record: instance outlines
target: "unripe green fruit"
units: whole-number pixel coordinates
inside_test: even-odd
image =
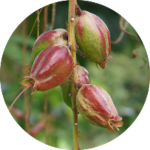
[[[82,14],[79,14],[75,19],[76,24],[75,27],[75,31],[76,41],[79,47],[79,48],[83,53],[86,56],[92,61],[100,65],[100,67],[104,69],[105,68],[105,64],[109,58],[108,58],[110,54],[111,50],[111,43],[110,34],[108,29],[104,22],[97,16],[91,13],[86,11],[82,11]]]

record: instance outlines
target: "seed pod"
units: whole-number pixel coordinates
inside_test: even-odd
[[[64,29],[55,29],[57,30],[53,30],[45,32],[38,37],[34,44],[32,51],[30,62],[30,67],[32,67],[34,61],[38,54],[43,50],[49,46],[58,44],[61,45],[67,45],[68,35],[67,36],[67,31]]]
[[[28,85],[33,84],[33,90],[32,94],[37,90],[41,91],[45,91],[57,86],[62,83],[71,75],[73,67],[73,60],[70,52],[67,46],[57,45],[54,46],[52,45],[43,50],[36,58],[33,64],[31,71],[30,76],[25,76],[25,81],[24,79],[21,83],[21,85],[26,86],[30,86]]]
[[[84,67],[77,65],[77,74],[78,78],[77,79],[77,83],[76,83],[79,89],[80,87],[81,89],[82,85],[86,84],[90,84],[90,78],[89,73]],[[67,80],[61,84],[61,90],[63,99],[66,104],[71,108],[72,108],[71,93],[71,79],[69,79]]]
[[[111,98],[107,92],[102,88],[101,87],[89,84],[86,84],[82,86],[82,88],[78,91],[77,95],[76,100],[77,109],[81,116],[91,123],[97,126],[103,127],[108,129],[110,132],[114,132],[113,126],[114,127],[118,130],[119,130],[118,127],[122,127],[123,124],[121,120],[122,120],[122,118],[118,116],[118,113],[115,107]]]
[[[100,67],[104,69],[106,66],[105,64],[108,60],[109,62],[109,57],[111,50],[111,43],[110,34],[108,29],[104,22],[97,16],[91,13],[86,11],[82,11],[75,19],[76,24],[75,27],[75,31],[76,41],[78,45],[80,50],[92,61],[95,62],[100,65]]]

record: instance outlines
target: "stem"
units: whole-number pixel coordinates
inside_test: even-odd
[[[31,84],[25,88],[17,97],[13,102],[9,108],[9,112],[10,111],[12,107],[17,100],[23,93],[24,92],[30,87],[34,85],[32,84]]]
[[[51,31],[54,27],[55,17],[56,7],[56,3],[53,3],[52,6],[52,16],[50,29]]]
[[[79,6],[77,2],[77,0],[75,0],[75,6],[76,14],[77,12],[78,16],[81,16],[83,13]]]
[[[126,32],[122,31],[121,32],[118,38],[116,39],[118,40],[112,41],[110,42],[113,44],[118,44],[122,39],[125,33]],[[128,25],[128,24],[127,20],[123,28],[126,29]]]
[[[39,37],[39,21],[40,23],[39,16],[39,10],[37,10],[37,37]]]
[[[22,31],[23,39],[23,57],[22,55],[23,61],[23,71],[22,73],[24,77],[26,73],[25,70],[26,62],[27,58],[26,53],[27,55],[27,47],[26,43],[27,37],[26,33],[27,29],[27,21],[26,18],[23,22],[22,28],[23,32]],[[26,90],[23,95],[24,97],[24,112],[25,126],[25,131],[28,132],[29,130],[29,124],[28,120],[30,119],[28,119],[29,115],[28,116],[29,112],[29,108],[28,110],[29,106],[29,102],[28,99],[29,99],[27,90]]]
[[[74,26],[75,10],[75,0],[69,0],[69,4],[68,21],[68,43],[71,48],[71,52],[74,64],[73,73],[72,72],[74,82],[76,83],[77,79],[77,75],[76,62],[76,45],[75,41]],[[76,106],[76,95],[77,91],[74,83],[72,81],[72,102],[73,118],[73,150],[79,150],[78,135],[78,114]]]
[[[133,58],[137,56],[141,58],[144,62],[144,64],[140,67],[142,68],[146,65],[147,61],[147,60],[140,55],[141,54],[136,53],[139,48],[140,48],[141,44],[140,39],[139,39],[137,35],[136,37],[136,35],[129,32],[124,29],[123,24],[123,18],[121,15],[120,19],[119,24],[122,31],[132,36],[138,41],[138,46],[137,44],[136,50],[135,48],[132,52]]]
[[[45,7],[44,10],[44,15],[43,20],[44,24],[43,31],[44,33],[47,29],[48,16],[48,7]]]
[[[32,125],[31,121],[30,120],[31,109],[32,105],[33,97],[31,96],[30,100],[29,107],[28,120],[29,124]]]
[[[34,28],[37,21],[37,17],[36,19],[31,30],[29,35],[28,38],[30,37]],[[39,16],[41,12],[43,8],[41,8],[39,14]]]
[[[44,111],[45,125],[45,133],[46,143],[48,146],[49,140],[49,139],[48,132],[49,134],[48,129],[48,104],[47,106],[48,102],[47,92],[44,92],[45,96],[44,94]]]
[[[46,140],[45,142],[48,146],[49,140],[48,132],[49,134],[48,129],[48,100],[47,91],[45,91],[44,94],[44,117],[45,125],[44,123],[45,131],[45,140]],[[47,28],[48,16],[48,6],[44,8],[44,31],[42,32],[45,32]]]

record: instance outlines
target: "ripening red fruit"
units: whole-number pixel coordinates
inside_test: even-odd
[[[43,50],[36,58],[33,64],[31,71],[30,76],[24,76],[25,80],[20,83],[24,86],[30,85],[28,84],[33,83],[33,92],[37,90],[44,91],[45,91],[58,85],[62,83],[71,75],[73,67],[73,60],[70,52],[67,46],[58,45],[56,46],[50,46]]]
[[[32,94],[37,90],[41,91],[45,91],[57,86],[61,84],[66,80],[68,79],[72,72],[73,66],[73,60],[70,51],[67,46],[57,45],[54,46],[50,46],[43,50],[36,58],[32,66],[30,76],[25,76],[23,81],[21,83],[22,86],[26,86],[25,90],[23,90],[16,99],[27,89],[32,86],[33,90]]]
[[[61,45],[67,45],[68,35],[66,30],[64,29],[54,29],[56,30],[51,30],[43,33],[38,37],[34,44],[31,55],[30,63],[30,67],[32,67],[34,61],[38,54],[43,50],[49,46],[58,44]]]
[[[108,29],[105,23],[97,16],[89,12],[85,11],[81,11],[79,15],[74,19],[76,20],[75,31],[76,41],[79,47],[79,48],[84,54],[86,56],[92,61],[95,62],[100,65],[100,67],[104,69],[106,67],[105,63],[112,57],[109,57],[111,50],[111,43],[110,34]]]
[[[114,127],[118,130],[119,130],[118,127],[122,127],[123,124],[121,120],[122,120],[122,118],[118,116],[118,113],[115,107],[111,98],[107,92],[102,88],[101,87],[89,84],[85,84],[80,89],[77,94],[76,101],[76,103],[77,109],[81,116],[91,123],[97,126],[103,127],[108,129],[110,132],[114,132],[113,126]]]

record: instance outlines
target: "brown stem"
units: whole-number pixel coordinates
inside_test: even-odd
[[[37,10],[37,37],[39,37],[39,21],[40,23],[39,16],[39,10]]]
[[[137,44],[136,50],[135,48],[132,52],[133,57],[136,57],[137,56],[141,58],[142,60],[143,58],[144,63],[141,67],[141,68],[144,67],[147,62],[145,58],[144,58],[140,55],[136,53],[139,48],[140,48],[141,44],[140,39],[135,35],[125,30],[123,26],[123,17],[121,16],[119,24],[122,31],[134,37],[134,39],[135,37],[138,42],[138,46]]]
[[[126,32],[122,31],[121,32],[118,38],[116,39],[118,40],[112,41],[110,42],[113,44],[118,44],[122,39],[125,33]],[[128,27],[128,22],[126,20],[124,27],[123,27],[126,31],[127,25]]]
[[[51,31],[54,27],[55,17],[56,7],[56,3],[53,3],[52,6],[52,16],[50,29]]]
[[[44,24],[43,31],[44,33],[47,29],[48,17],[48,7],[45,7],[44,10],[44,15],[43,20]]]
[[[31,109],[32,105],[33,97],[31,96],[30,98],[29,107],[28,120],[29,124],[32,125],[33,125],[30,120]]]
[[[50,143],[49,142],[49,138],[48,133],[49,135],[49,131],[48,128],[49,130],[48,125],[48,99],[47,92],[44,92],[44,111],[45,125],[45,130],[46,144]]]
[[[49,134],[48,127],[48,101],[47,92],[48,91],[44,92],[44,113],[45,127],[45,137],[46,141],[45,141],[48,146],[49,140],[48,132]],[[42,32],[45,32],[47,28],[48,18],[48,7],[47,5],[44,9],[44,31]]]
[[[69,0],[69,4],[68,19],[68,44],[69,44],[71,48],[71,52],[73,60],[74,66],[72,76],[73,77],[73,81],[77,82],[77,77],[76,60],[76,50],[77,52],[76,48],[75,35],[74,31],[75,33],[74,27],[75,11],[75,0]],[[73,118],[73,150],[79,150],[78,131],[78,114],[76,106],[76,98],[77,90],[75,85],[72,81],[72,102]]]
[[[37,21],[37,17],[34,23],[32,28],[28,37],[29,38],[32,33],[33,30]],[[41,12],[43,8],[41,8],[39,14],[39,16]]]

